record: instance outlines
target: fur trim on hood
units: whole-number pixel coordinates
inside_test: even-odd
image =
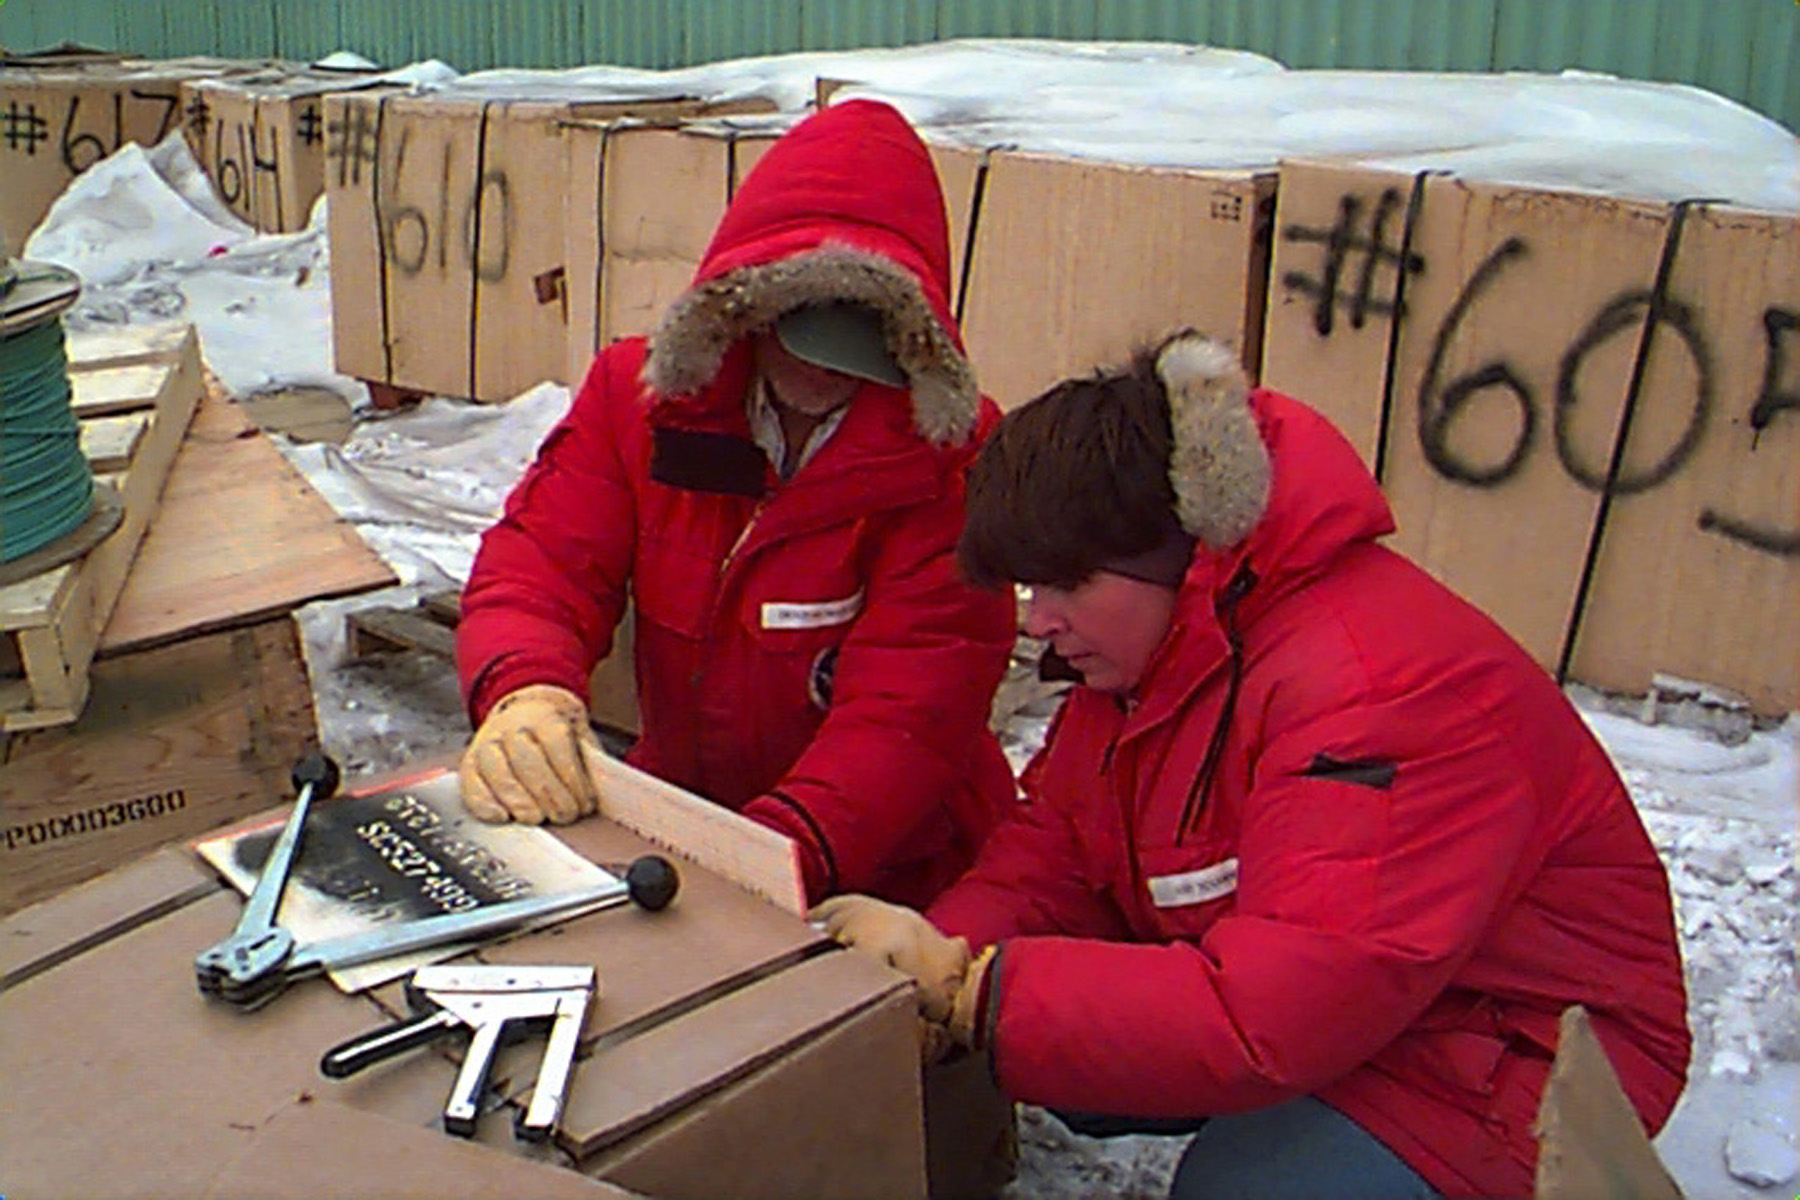
[[[1247,536],[1266,510],[1271,486],[1271,462],[1249,404],[1249,386],[1235,354],[1226,346],[1190,330],[1172,336],[1156,351],[1156,369],[1168,400],[1173,440],[1168,474],[1176,497],[1176,516],[1184,530],[1214,550],[1230,547]]]
[[[975,377],[964,355],[944,330],[913,276],[885,256],[847,245],[834,244],[769,263],[744,267],[697,285],[674,302],[650,338],[650,351],[644,367],[644,380],[659,393],[684,394],[700,390],[715,376],[729,346],[795,307],[825,301],[859,302],[882,313],[888,349],[911,380],[914,426],[925,439],[942,445],[965,441],[974,427],[980,401]]]
[[[643,379],[661,396],[696,396],[715,378],[731,345],[795,307],[812,303],[863,303],[881,312],[890,353],[910,380],[913,426],[929,443],[952,444],[966,440],[975,426],[981,400],[952,312],[948,223],[943,193],[930,152],[897,109],[872,99],[852,99],[820,110],[792,128],[768,149],[735,192],[687,291],[676,300],[651,335]]]

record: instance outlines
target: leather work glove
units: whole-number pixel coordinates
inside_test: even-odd
[[[829,898],[811,910],[810,919],[840,944],[868,955],[913,977],[916,982],[919,1013],[928,1021],[941,1025],[949,1020],[970,963],[970,953],[965,939],[946,937],[916,911],[864,895],[848,894]]]
[[[604,754],[589,724],[587,704],[573,692],[555,685],[535,684],[508,693],[489,712],[460,759],[459,777],[463,801],[471,814],[482,821],[565,824],[598,811],[599,797],[587,765],[587,756]]]
[[[950,1038],[958,1045],[973,1050],[981,1049],[986,1031],[980,1027],[983,1010],[987,1007],[984,994],[988,974],[996,955],[998,945],[989,945],[978,955],[965,972],[962,984],[952,1001],[952,1011],[947,1023]]]

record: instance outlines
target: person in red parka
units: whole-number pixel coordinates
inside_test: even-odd
[[[1583,1005],[1648,1133],[1660,1129],[1683,1088],[1690,1048],[1683,977],[1666,874],[1614,767],[1552,678],[1494,623],[1379,541],[1394,525],[1378,488],[1347,441],[1311,408],[1271,390],[1249,390],[1230,350],[1189,331],[1142,353],[1126,369],[1065,383],[1006,417],[973,467],[960,560],[975,581],[1030,585],[1025,630],[1079,678],[1023,777],[1025,803],[990,839],[971,870],[921,914],[865,897],[838,896],[814,912],[840,940],[879,955],[918,977],[921,1007],[963,1045],[986,1050],[1002,1091],[1098,1130],[1097,1115],[1141,1129],[1196,1130],[1173,1179],[1175,1197],[1529,1196],[1534,1188],[1536,1114],[1567,1006]]]
[[[891,106],[857,99],[814,113],[771,146],[736,192],[690,285],[650,334],[607,346],[483,539],[464,592],[456,645],[460,679],[476,733],[460,763],[465,804],[484,820],[569,821],[604,806],[581,759],[599,750],[587,721],[587,684],[631,597],[641,730],[628,761],[795,839],[810,900],[848,889],[921,905],[958,875],[1016,797],[1016,783],[987,719],[1015,639],[1013,601],[967,584],[954,565],[969,463],[999,411],[977,388],[950,306],[950,261],[944,200],[928,149]]]

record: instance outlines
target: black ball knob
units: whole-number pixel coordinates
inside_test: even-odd
[[[294,767],[291,778],[296,793],[311,785],[312,789],[312,799],[316,801],[328,798],[335,793],[340,781],[339,767],[331,758],[321,753],[312,753],[301,759]]]
[[[662,910],[670,904],[679,890],[680,880],[676,868],[669,860],[658,855],[643,855],[632,862],[626,872],[625,879],[631,900],[641,908],[653,912]]]

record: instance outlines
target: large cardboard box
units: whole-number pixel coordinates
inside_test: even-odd
[[[1288,162],[1282,168],[1263,367],[1264,381],[1318,407],[1340,426],[1376,472],[1396,512],[1395,546],[1489,613],[1558,677],[1640,694],[1664,671],[1740,691],[1760,714],[1781,715],[1800,701],[1800,552],[1800,425],[1782,414],[1793,408],[1792,300],[1800,273],[1800,218],[1702,205],[1680,206],[1461,180],[1438,172],[1415,177],[1338,163]]]
[[[501,1051],[472,1141],[435,1132],[461,1053],[453,1042],[398,1057],[344,1080],[323,1079],[316,1064],[327,1049],[387,1024],[405,1010],[399,982],[348,995],[322,980],[303,982],[252,1014],[198,996],[189,970],[194,954],[229,932],[242,906],[183,849],[169,849],[4,921],[0,1020],[8,1030],[56,1030],[54,1035],[0,1041],[0,1068],[9,1082],[0,1116],[11,1196],[150,1196],[222,1194],[228,1180],[245,1181],[247,1155],[279,1132],[283,1155],[326,1195],[383,1197],[420,1194],[415,1180],[444,1178],[456,1163],[468,1172],[456,1195],[560,1194],[586,1178],[660,1198],[923,1197],[927,1178],[911,988],[903,976],[838,948],[800,919],[685,860],[680,896],[661,914],[619,907],[483,946],[477,958],[492,963],[595,965],[599,978],[559,1129],[545,1146],[514,1142],[506,1113],[528,1094],[543,1043],[539,1038]],[[624,863],[652,846],[623,828],[594,818],[556,834],[595,862]],[[399,1127],[431,1132],[406,1140],[407,1154],[381,1153]],[[299,1119],[295,1109],[317,1105],[325,1118]]]
[[[225,206],[261,232],[288,232],[304,228],[324,187],[326,132],[324,97],[332,91],[363,86],[356,72],[319,71],[292,64],[227,76],[185,80],[180,85],[182,125],[190,147]]]
[[[149,148],[182,127],[180,86],[184,80],[224,74],[246,66],[219,60],[174,60],[163,62],[129,60],[78,65],[0,66],[0,164],[4,164],[6,185],[0,192],[0,239],[16,254],[72,179],[130,141]]]
[[[1141,167],[996,150],[987,156],[978,191],[961,320],[981,387],[1005,409],[1018,406],[1065,378],[1124,360],[1137,346],[1186,325],[1232,345],[1252,370],[1259,359],[1273,175]]]
[[[597,278],[598,266],[569,265],[565,230],[570,204],[588,196],[597,205],[599,158],[570,160],[569,130],[576,125],[601,126],[624,120],[672,121],[707,109],[695,101],[596,102],[535,100],[452,88],[427,95],[343,93],[326,99],[328,225],[331,239],[335,365],[346,374],[406,390],[492,401],[508,400],[541,381],[568,382],[571,317],[592,311],[581,281]],[[681,197],[667,194],[649,197],[653,213]]]

